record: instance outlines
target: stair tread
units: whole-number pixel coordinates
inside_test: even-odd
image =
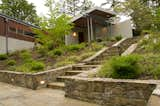
[[[65,86],[64,82],[51,82],[53,83],[49,83],[48,86],[59,86],[64,87]]]
[[[97,67],[97,65],[75,65],[77,66],[72,66],[75,67]]]
[[[84,70],[76,70],[72,71],[65,71],[68,73],[80,73],[86,71]]]

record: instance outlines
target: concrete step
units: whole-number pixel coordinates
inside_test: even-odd
[[[100,65],[104,63],[104,61],[90,61],[92,62],[88,62],[85,64],[90,65]]]
[[[69,71],[65,72],[65,75],[70,76],[79,74],[85,71],[81,70],[77,71],[79,70],[73,70],[75,71]]]
[[[72,70],[88,70],[98,67],[95,65],[76,65],[72,67]]]
[[[57,82],[66,82],[64,81],[68,78],[65,77],[73,77],[71,76],[60,76],[58,77],[57,78]]]
[[[62,82],[52,82],[54,83],[50,83],[46,86],[49,88],[55,89],[59,89],[64,90],[65,86],[66,85]]]

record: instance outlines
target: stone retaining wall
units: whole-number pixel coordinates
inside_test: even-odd
[[[11,84],[18,86],[24,87],[36,90],[37,89],[46,87],[49,82],[56,81],[56,78],[59,76],[64,75],[66,71],[71,69],[73,67],[69,65],[70,66],[67,66],[51,70],[38,73],[32,74],[27,74],[19,72],[5,71],[0,71],[0,82],[3,82]]]
[[[65,88],[66,96],[72,98],[86,101],[91,102],[97,103],[104,106],[146,106],[149,99],[152,93],[156,86],[156,83],[149,83],[149,81],[128,80],[117,80],[109,79],[91,78],[78,78],[74,77],[66,80],[65,85],[66,83],[66,90]]]

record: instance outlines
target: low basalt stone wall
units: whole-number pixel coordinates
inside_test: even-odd
[[[129,80],[117,80],[109,79],[91,78],[78,78],[74,77],[72,78],[68,78],[65,82],[66,86],[65,91],[65,96],[68,97],[85,101],[92,102],[99,104],[103,106],[147,106],[147,103],[153,91],[156,87],[156,83],[150,83],[147,81]]]
[[[36,90],[37,89],[46,87],[48,83],[53,82],[51,81],[56,81],[56,78],[59,76],[64,75],[67,70],[71,70],[72,66],[70,65],[71,66],[67,66],[51,70],[38,73],[30,74],[23,73],[19,72],[5,71],[0,71],[0,82],[3,82],[18,86],[24,87]]]

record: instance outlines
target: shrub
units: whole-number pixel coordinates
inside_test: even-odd
[[[12,66],[16,65],[16,61],[14,60],[8,60],[7,63],[7,65]]]
[[[45,64],[41,62],[36,61],[32,61],[31,66],[31,70],[36,71],[36,72],[39,71],[44,70],[45,66]]]
[[[45,64],[41,62],[37,61],[30,61],[32,62],[27,62],[23,64],[20,66],[16,67],[16,71],[25,72],[31,72],[29,73],[36,72],[43,71],[45,67]]]
[[[70,51],[78,51],[85,48],[86,45],[83,43],[81,44],[76,44],[67,46],[67,50]]]
[[[120,41],[122,38],[122,36],[120,35],[116,36],[115,35],[115,40],[118,41]]]
[[[54,51],[53,49],[53,54],[59,56],[63,54],[63,51],[60,49],[55,49]]]
[[[5,60],[9,57],[8,56],[7,54],[0,54],[0,60]]]
[[[138,62],[140,58],[140,56],[136,55],[127,55],[129,56],[115,57],[113,58],[104,64],[101,69],[99,73],[100,76],[105,77],[110,77],[120,79],[133,79],[138,77],[140,73],[140,67],[138,63]]]
[[[40,54],[42,55],[40,56],[44,56],[47,55],[48,49],[44,46],[39,46],[41,47],[37,47],[36,51]]]
[[[30,60],[32,57],[31,53],[28,51],[22,51],[24,52],[20,52],[20,58],[22,58],[24,60]]]
[[[139,47],[140,45],[141,49],[147,51],[145,52],[150,52],[159,53],[160,51],[160,32],[153,32],[147,36],[142,40],[139,42]]]
[[[93,51],[97,51],[103,48],[104,46],[103,45],[96,42],[92,42],[94,43],[91,43],[91,48]]]
[[[76,64],[75,63],[74,61],[64,60],[65,61],[57,62],[55,65],[55,67],[59,67],[68,65],[72,64]]]
[[[49,52],[48,55],[52,57],[59,56],[61,56],[63,53],[62,49],[58,48],[56,49],[55,49]]]

